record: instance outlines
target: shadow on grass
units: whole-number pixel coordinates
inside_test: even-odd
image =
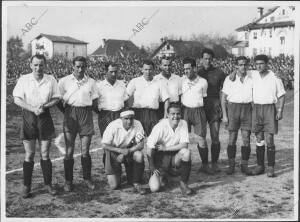
[[[221,172],[217,174],[213,175],[207,175],[203,173],[200,173],[193,171],[189,182],[190,184],[202,182],[205,183],[192,188],[196,191],[209,188],[215,187],[221,185],[223,185],[234,182],[242,182],[247,176],[241,173],[240,168],[239,159],[236,159],[236,163],[235,172],[233,175],[228,175],[225,173],[226,167],[226,160],[219,160],[220,164]],[[288,149],[280,150],[276,151],[276,155],[275,174],[277,178],[281,175],[294,170],[293,157],[294,149],[290,148]],[[250,164],[256,164],[256,155],[252,154],[250,158]],[[199,168],[199,164],[194,163],[192,168]],[[267,168],[267,158],[265,158],[265,165]],[[251,171],[256,167],[250,167]],[[257,176],[251,176],[253,179]],[[267,176],[266,174],[265,172],[265,176]]]

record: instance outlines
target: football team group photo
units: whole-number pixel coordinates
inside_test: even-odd
[[[299,4],[263,5],[256,2],[246,5],[202,5],[196,2],[183,4],[171,2],[149,3],[122,2],[118,5],[92,2],[47,3],[5,2],[2,45],[5,57],[2,64],[2,104],[5,120],[1,127],[2,134],[5,138],[2,151],[2,180],[1,191],[2,219],[67,218],[97,219],[106,218],[139,220],[144,219],[260,219],[295,220],[298,216],[298,159],[298,155],[299,73],[299,36],[295,22],[299,16]]]

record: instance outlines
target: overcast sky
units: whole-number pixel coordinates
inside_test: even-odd
[[[138,46],[144,45],[147,46],[151,43],[159,42],[161,37],[171,35],[180,36],[187,38],[193,34],[205,33],[210,34],[218,33],[224,36],[235,33],[235,29],[252,21],[258,14],[257,7],[262,5],[259,2],[250,6],[223,6],[213,6],[210,2],[207,6],[199,5],[190,5],[195,3],[186,3],[186,6],[170,6],[171,3],[162,5],[154,4],[146,6],[142,6],[138,2],[105,6],[95,5],[96,2],[88,3],[81,3],[82,7],[78,5],[80,2],[75,2],[76,6],[70,4],[63,6],[56,6],[52,3],[43,2],[44,6],[35,6],[19,4],[21,6],[9,6],[7,9],[7,37],[20,35],[25,45],[41,33],[68,36],[88,42],[88,55],[97,49],[102,42],[102,38],[126,39],[130,39]],[[138,31],[137,24],[143,21],[147,24]],[[26,23],[32,21],[35,23],[30,30],[26,27]],[[264,5],[265,11],[275,5]],[[28,33],[23,31],[28,29]]]

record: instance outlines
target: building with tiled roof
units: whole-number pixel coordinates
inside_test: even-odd
[[[87,56],[87,44],[89,43],[67,36],[60,36],[45,34],[41,33],[41,34],[31,41],[32,52],[33,56],[35,54],[44,54],[47,58],[51,58],[56,55],[61,56],[63,56],[67,58],[72,59],[77,56]]]
[[[141,51],[132,41],[128,40],[107,39],[106,39],[103,39],[103,44],[93,52],[90,56],[93,57],[104,57],[119,56],[123,57],[132,56],[141,56],[142,52]]]
[[[204,45],[201,42],[197,41],[195,41],[173,40],[165,38],[161,38],[161,43],[157,49],[155,49],[151,56],[151,58],[157,57],[160,58],[165,56],[166,57],[178,57],[176,56],[183,57],[188,56],[197,58],[201,56],[201,53],[204,47],[211,48],[214,52],[216,57],[219,58],[225,57],[229,54],[228,53],[224,47],[220,45],[216,44]]]
[[[295,20],[295,7],[289,6],[278,6],[268,10],[265,14],[264,12],[264,8],[260,7],[258,8],[259,12],[259,17],[252,22],[236,29],[237,35],[237,42],[233,45],[232,49],[232,53],[237,56],[242,55],[252,57],[258,54],[265,54],[271,56],[271,57],[280,55],[281,54],[289,55],[293,55],[293,51]]]

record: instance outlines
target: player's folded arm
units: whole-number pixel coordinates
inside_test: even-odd
[[[188,142],[181,142],[183,143],[178,143],[178,144],[166,147],[166,151],[178,151],[185,148],[187,149],[188,147]]]
[[[44,104],[43,103],[43,108],[49,108],[59,103],[60,99],[60,97],[54,97],[50,99],[50,101]]]
[[[129,149],[132,154],[133,152],[142,150],[144,147],[144,140],[141,140],[140,142],[130,148]]]
[[[104,151],[105,150],[106,150],[118,153],[123,154],[123,149],[121,148],[115,147],[107,143],[102,143]]]

